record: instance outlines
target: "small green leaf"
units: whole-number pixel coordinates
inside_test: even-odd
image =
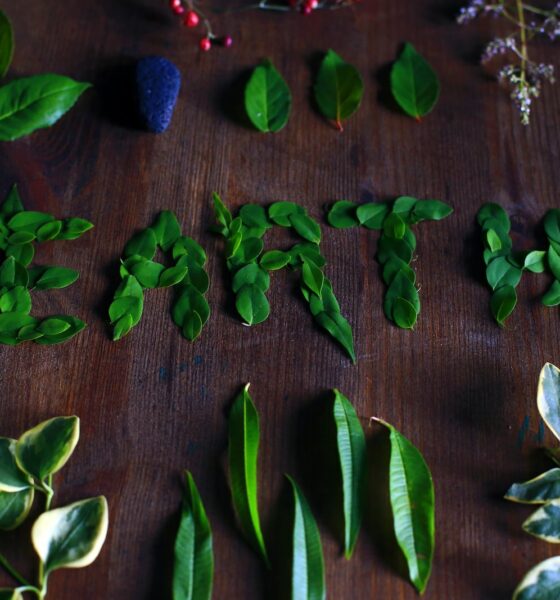
[[[152,228],[155,234],[157,242],[164,252],[168,252],[181,235],[181,227],[174,213],[168,210],[161,212]]]
[[[0,295],[0,312],[19,312],[27,314],[31,311],[31,297],[29,292],[24,286],[16,286]]]
[[[53,74],[45,74],[15,80],[5,85],[0,88],[0,141],[11,141],[27,135],[38,129],[53,125],[73,106],[84,91],[89,88],[90,84],[77,82],[67,77]]]
[[[45,335],[50,336],[55,336],[60,334],[66,331],[70,328],[70,324],[66,321],[61,319],[55,318],[48,318],[43,320],[38,327],[39,331]]]
[[[258,506],[257,479],[257,466],[259,442],[259,417],[248,391],[249,383],[237,397],[231,409],[229,419],[229,443],[228,447],[230,483],[234,508],[243,533],[251,545],[263,558],[268,566],[268,558],[261,528]]]
[[[487,203],[482,206],[477,214],[477,220],[480,226],[486,229],[490,228],[494,223],[507,234],[510,230],[511,224],[509,217],[505,210],[498,204],[494,203]]]
[[[256,128],[262,132],[279,132],[287,123],[290,115],[292,99],[289,87],[269,60],[254,69],[245,89],[245,107],[248,117]]]
[[[260,266],[265,269],[269,271],[278,270],[286,266],[290,261],[290,254],[285,252],[276,250],[271,251],[267,252],[261,257],[260,262]]]
[[[341,470],[342,479],[345,529],[344,546],[345,558],[350,559],[354,551],[362,521],[362,493],[365,480],[366,457],[366,443],[364,433],[358,417],[354,408],[345,396],[335,389],[334,392],[335,396],[333,410],[334,421],[336,425],[338,454]]]
[[[200,266],[204,265],[207,259],[205,251],[194,239],[186,236],[181,236],[174,245],[172,251],[173,259],[176,260],[186,254],[190,260]]]
[[[336,228],[349,228],[361,225],[356,213],[357,209],[357,205],[353,202],[342,200],[335,203],[330,210],[328,214],[328,221],[330,225]]]
[[[13,245],[8,245],[5,251],[7,257],[12,257],[19,263],[24,267],[28,266],[33,259],[35,253],[34,248],[32,244],[22,244],[24,245],[11,246]]]
[[[544,272],[545,268],[545,263],[546,251],[530,251],[525,257],[523,265],[523,268],[531,272],[536,273],[540,273]],[[559,263],[558,265],[559,267],[558,271],[560,275],[560,257],[558,257]]]
[[[39,267],[31,271],[33,285],[31,286],[39,290],[61,289],[71,285],[79,278],[79,273],[73,269],[61,267]]]
[[[543,420],[555,436],[560,440],[560,370],[555,366],[550,363],[546,363],[541,370],[539,378],[537,396],[537,404],[539,412]]]
[[[397,540],[407,562],[411,581],[421,595],[425,590],[430,576],[435,543],[435,497],[432,477],[424,458],[416,447],[390,424],[379,421],[390,430],[391,451],[389,475],[390,500],[393,513],[394,529]]]
[[[239,215],[244,225],[249,228],[267,229],[271,227],[271,225],[268,219],[265,208],[262,206],[254,204],[247,204],[242,206],[240,210]]]
[[[254,284],[248,284],[242,286],[237,294],[236,303],[236,307],[239,314],[244,320],[247,325],[254,325],[262,322],[266,320],[270,313],[270,305],[264,293],[261,288]]]
[[[293,202],[282,201],[273,203],[269,208],[268,211],[269,218],[278,225],[285,227],[291,227],[291,222],[290,217],[295,214],[305,214],[305,210],[299,205]]]
[[[215,191],[213,194],[213,201],[216,220],[222,225],[223,229],[227,232],[232,221],[232,216],[230,212],[222,201],[219,195]]]
[[[361,225],[369,229],[379,230],[383,228],[383,224],[389,211],[388,205],[384,203],[366,203],[357,207],[356,214]]]
[[[540,539],[542,539],[550,543],[560,543],[560,499],[550,501],[534,512],[523,524],[523,529],[528,533]]]
[[[560,280],[560,254],[554,249],[552,245],[550,245],[548,251],[547,256],[547,260],[549,268],[556,280]],[[543,271],[544,269],[544,263],[543,265]]]
[[[554,281],[549,289],[542,298],[543,305],[551,307],[552,306],[556,306],[560,304],[560,281]]]
[[[204,296],[192,285],[187,285],[182,288],[182,292],[174,304],[172,311],[172,318],[176,325],[181,328],[184,337],[190,341],[194,341],[200,334],[203,326],[207,321],[210,315],[210,308]]]
[[[173,286],[179,283],[184,279],[188,272],[188,268],[180,266],[174,266],[166,269],[161,273],[158,284],[160,288]]]
[[[505,285],[516,287],[520,282],[522,275],[522,270],[511,264],[507,257],[499,256],[492,260],[487,267],[486,272],[486,277],[489,284],[492,289],[495,290]]]
[[[14,184],[11,189],[3,203],[0,207],[0,215],[7,220],[15,214],[24,210],[24,206],[23,205],[19,194],[18,189],[16,184]]]
[[[492,252],[496,252],[502,249],[502,244],[501,240],[496,231],[492,229],[488,229],[486,232],[486,240],[489,248]]]
[[[254,285],[264,292],[270,287],[270,275],[256,263],[251,263],[240,269],[235,275],[232,282],[232,288],[235,294],[241,290],[241,288],[247,285]]]
[[[18,467],[15,456],[15,449],[16,441],[9,438],[0,437],[0,491],[11,493],[24,490],[30,487],[32,481],[28,475]]]
[[[385,235],[391,238],[398,239],[402,239],[404,236],[407,228],[405,223],[398,213],[392,212],[387,217],[384,222],[383,229]]]
[[[453,208],[447,204],[438,200],[418,200],[415,204],[413,211],[413,218],[414,222],[418,223],[425,220],[439,221],[447,217],[453,213]]]
[[[342,131],[342,121],[350,117],[360,107],[364,88],[362,79],[356,68],[343,60],[335,51],[329,50],[322,62],[319,70],[314,88],[315,98],[322,114],[328,119],[334,122],[338,128]]]
[[[211,528],[203,504],[191,473],[186,471],[186,487],[183,498],[183,506],[180,524],[175,543],[175,554],[173,580],[173,600],[210,600],[212,595],[212,589],[214,570],[214,564]]]
[[[560,556],[556,556],[548,559],[540,563],[528,572],[514,592],[513,600],[556,600],[560,594]]]
[[[413,304],[404,298],[398,297],[394,301],[392,307],[392,318],[397,326],[404,329],[412,329],[416,323],[418,314]]]
[[[560,500],[560,468],[554,468],[524,483],[515,483],[510,487],[505,496],[506,499],[516,502],[530,504],[541,504],[551,500]]]
[[[0,333],[6,334],[15,333],[21,328],[35,323],[35,319],[26,313],[18,312],[7,312],[0,314]]]
[[[14,50],[14,38],[13,29],[10,21],[4,12],[0,11],[0,77],[5,77],[12,61]]]
[[[134,235],[126,245],[124,251],[124,256],[127,258],[137,255],[141,256],[151,261],[155,255],[157,248],[157,240],[155,232],[152,228],[147,228]]]
[[[302,269],[302,276],[304,284],[313,292],[319,296],[321,296],[323,286],[325,279],[323,272],[316,266],[312,262],[304,261]]]
[[[57,233],[56,239],[63,240],[74,240],[79,238],[86,232],[90,230],[94,227],[93,223],[85,219],[79,218],[70,218],[64,220],[62,224],[62,229],[58,235]]]
[[[434,107],[438,99],[440,91],[440,85],[436,74],[430,65],[414,48],[410,43],[406,43],[400,57],[394,64],[391,71],[391,87],[394,98],[406,114],[415,118],[419,119],[429,113]]]
[[[17,246],[27,244],[35,240],[35,236],[32,232],[26,231],[18,231],[13,233],[9,236],[7,240],[9,244]]]
[[[11,492],[0,491],[0,529],[6,531],[15,529],[27,518],[33,504],[34,492],[34,488],[28,488],[23,490],[15,492]]]
[[[319,224],[306,214],[294,213],[289,216],[290,223],[298,234],[305,239],[315,244],[319,244],[321,240],[321,230]]]
[[[53,216],[48,214],[36,211],[22,211],[17,213],[8,221],[7,225],[12,231],[17,232],[22,231],[34,233],[43,225],[55,220]],[[2,90],[5,88],[0,88],[0,95]],[[0,123],[0,130],[1,128],[1,121]]]
[[[348,322],[340,312],[329,312],[325,311],[316,315],[315,318],[318,324],[322,327],[344,347],[353,362],[356,362],[356,358],[354,348],[352,330]]]
[[[76,502],[67,506],[48,511],[40,515],[34,524],[31,533],[32,541],[34,548],[44,565],[46,574],[61,568],[81,568],[89,565],[96,559],[100,552],[106,537],[108,528],[108,508],[106,498],[101,496]]]
[[[36,232],[38,242],[44,242],[55,239],[61,233],[63,224],[62,221],[57,220],[46,223],[38,228]]]
[[[494,292],[491,299],[490,305],[493,316],[500,326],[503,327],[506,319],[513,311],[517,302],[517,295],[514,287],[510,285],[504,285]]]
[[[560,243],[560,209],[551,209],[546,213],[544,220],[544,226],[545,232],[549,240]]]
[[[79,438],[79,417],[72,416],[70,417],[58,417],[45,421],[23,434],[16,442],[15,453],[18,466],[24,471],[41,482],[47,477],[55,473],[63,467],[69,459],[75,448]]]
[[[139,255],[132,256],[124,262],[124,275],[129,274],[134,276],[142,287],[150,289],[156,288],[159,284],[161,277],[166,268],[161,264],[145,258]]]
[[[62,321],[68,324],[70,326],[56,334],[45,334],[35,340],[37,344],[44,345],[52,345],[64,342],[70,339],[85,328],[86,324],[78,318],[70,316],[60,315],[56,317],[56,321]]]
[[[286,476],[292,486],[294,498],[294,523],[293,527],[292,558],[291,600],[326,600],[325,574],[322,547],[318,528],[308,503],[296,482],[291,477]]]

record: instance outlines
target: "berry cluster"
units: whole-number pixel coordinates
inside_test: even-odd
[[[205,15],[200,9],[196,0],[169,0],[169,4],[173,13],[181,17],[185,26],[191,28],[201,25],[205,28],[205,35],[199,41],[199,48],[205,52],[210,50],[215,44],[228,48],[232,46],[233,40],[230,35],[217,36],[213,33],[209,19]],[[296,11],[303,15],[308,15],[318,9],[333,9],[344,8],[358,3],[362,0],[260,0],[255,4],[239,7],[239,11],[248,9],[272,11]]]

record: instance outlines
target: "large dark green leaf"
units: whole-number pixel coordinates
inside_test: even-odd
[[[439,97],[440,87],[437,76],[433,69],[411,44],[406,43],[399,58],[394,64],[391,71],[391,88],[394,97],[405,113],[417,119],[423,117],[433,109]]]
[[[249,383],[237,397],[232,407],[229,418],[229,444],[228,448],[229,464],[229,473],[233,504],[243,533],[255,550],[261,554],[268,565],[268,558],[265,544],[261,529],[258,505],[258,498],[257,465],[259,442],[259,417],[248,391]]]
[[[60,119],[73,106],[84,91],[89,88],[90,84],[77,82],[67,77],[53,74],[44,74],[16,80],[0,88],[0,141],[11,141],[31,133],[38,129],[50,126]]]
[[[329,50],[322,62],[314,88],[315,96],[319,109],[326,118],[334,122],[338,128],[342,131],[342,121],[348,118],[359,108],[363,94],[363,84],[361,76],[355,67],[347,63],[333,50]]]
[[[534,512],[523,524],[523,528],[527,533],[551,543],[560,543],[560,499],[548,502],[543,506]]]
[[[495,319],[501,327],[503,327],[507,318],[513,311],[517,302],[517,294],[515,288],[510,285],[503,285],[494,292],[491,299],[490,304],[491,311]]]
[[[550,363],[546,363],[540,373],[537,394],[537,405],[541,416],[556,438],[560,440],[560,370],[554,365]]]
[[[389,478],[390,494],[395,534],[408,565],[410,579],[420,594],[425,591],[431,572],[435,541],[435,493],[431,474],[423,457],[417,448],[391,425],[381,421],[390,431],[391,452]]]
[[[187,470],[186,475],[186,488],[184,493],[181,520],[175,543],[175,555],[173,579],[173,600],[210,600],[212,592],[214,565],[211,528],[203,505],[192,475]]]
[[[551,500],[560,499],[560,468],[553,468],[537,477],[523,483],[515,483],[510,487],[505,496],[506,499],[516,502],[531,504],[537,504],[544,503]]]
[[[41,423],[23,434],[17,441],[15,451],[16,459],[19,467],[27,473],[40,481],[60,470],[68,460],[75,448],[79,438],[79,417],[72,416],[70,417],[56,417]]]
[[[358,417],[354,408],[345,396],[335,389],[334,392],[335,396],[333,410],[333,414],[337,432],[337,446],[342,478],[344,518],[345,525],[344,548],[346,558],[351,558],[358,536],[362,519],[362,495],[364,482],[366,462],[366,445],[364,433]]]
[[[8,438],[2,437],[0,439],[0,491],[13,492],[24,490],[30,487],[31,483],[30,477],[18,467],[15,456],[16,440]]]
[[[34,492],[33,487],[15,492],[10,492],[0,491],[0,530],[11,530],[16,528],[25,520],[29,513],[33,504]]]
[[[13,57],[14,47],[14,40],[13,29],[10,21],[4,12],[0,11],[0,77],[4,77],[9,69]]]
[[[326,593],[324,563],[320,536],[318,528],[307,501],[297,484],[291,477],[287,476],[292,486],[294,498],[294,521],[293,530],[291,600],[326,600]]]
[[[540,563],[528,572],[514,592],[513,600],[557,600],[560,596],[560,556],[556,556]]]
[[[100,552],[106,537],[108,528],[108,510],[106,498],[101,496],[76,502],[67,506],[44,512],[34,523],[31,534],[34,548],[44,564],[46,574],[61,568],[79,568],[87,566],[95,560]]]
[[[292,98],[288,85],[270,61],[266,61],[261,65],[255,68],[245,88],[245,106],[248,117],[256,128],[263,132],[276,132],[280,130],[287,124],[290,114]]]

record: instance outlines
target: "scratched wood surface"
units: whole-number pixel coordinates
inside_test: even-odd
[[[537,103],[532,127],[522,128],[506,94],[476,62],[482,43],[492,35],[488,22],[460,28],[451,20],[458,3],[432,0],[370,0],[354,10],[303,16],[254,13],[217,18],[215,26],[234,35],[235,48],[199,55],[194,35],[176,23],[163,0],[31,0],[1,3],[15,23],[17,46],[11,77],[54,71],[96,84],[57,126],[0,148],[0,192],[17,180],[27,208],[92,219],[97,227],[79,241],[43,244],[37,262],[77,267],[82,277],[70,290],[34,294],[36,314],[72,313],[88,321],[88,329],[68,344],[48,348],[32,345],[0,349],[0,434],[14,436],[49,416],[76,413],[82,420],[82,439],[72,460],[57,479],[57,505],[100,493],[108,496],[111,518],[109,537],[98,561],[88,569],[60,572],[52,577],[49,596],[58,600],[171,599],[169,584],[183,468],[194,472],[214,530],[216,567],[214,599],[286,598],[290,500],[283,473],[290,473],[301,483],[320,524],[326,558],[328,594],[330,599],[414,599],[392,539],[385,490],[387,441],[374,427],[367,430],[371,453],[366,521],[352,562],[341,559],[337,473],[328,413],[331,387],[346,392],[365,421],[374,414],[394,423],[422,450],[433,472],[437,496],[437,547],[428,600],[506,600],[526,570],[553,552],[547,544],[530,539],[520,528],[529,511],[500,499],[511,482],[535,475],[544,463],[536,449],[543,441],[535,404],[536,378],[545,361],[560,363],[558,310],[541,307],[538,298],[548,284],[547,276],[527,275],[520,286],[518,310],[503,331],[490,318],[475,216],[483,201],[500,201],[512,215],[515,244],[521,249],[543,244],[539,223],[546,209],[558,205],[560,138],[560,86],[549,87]],[[212,222],[210,195],[216,189],[231,207],[287,199],[301,202],[324,224],[324,207],[340,198],[362,201],[381,200],[404,194],[446,200],[456,213],[444,222],[417,226],[422,312],[415,332],[397,330],[382,315],[383,286],[375,259],[377,233],[323,227],[327,272],[354,331],[359,363],[353,367],[336,344],[314,326],[290,273],[273,274],[270,320],[254,328],[243,327],[233,313],[221,242],[207,231]],[[187,234],[197,238],[209,253],[211,321],[195,345],[182,339],[169,317],[171,291],[149,291],[142,323],[124,341],[112,343],[106,324],[107,305],[117,282],[118,259],[127,239],[164,208],[175,210]],[[261,415],[260,496],[266,536],[277,567],[268,574],[236,530],[225,477],[226,415],[234,395],[248,380]],[[179,66],[184,81],[170,131],[151,136],[134,127],[127,83],[133,61],[151,53],[167,56]],[[323,121],[310,104],[310,88],[318,55],[331,46],[361,69],[366,89],[362,108],[340,135]],[[238,116],[239,89],[249,69],[270,56],[290,84],[295,102],[289,126],[278,135],[261,135],[247,128]],[[399,113],[387,98],[387,68],[404,41],[412,41],[442,77],[442,96],[435,112],[419,124]],[[0,537],[0,546],[30,577],[35,567],[28,546],[28,527]],[[280,232],[268,236],[271,247],[290,243]],[[552,61],[554,48],[538,46],[537,57]]]

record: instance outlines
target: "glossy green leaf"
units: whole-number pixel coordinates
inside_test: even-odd
[[[548,559],[540,563],[528,572],[516,589],[513,596],[513,600],[557,600],[560,596],[560,556],[556,556]]]
[[[14,50],[14,38],[13,29],[10,20],[4,12],[0,11],[0,77],[4,77],[8,71],[12,61]]]
[[[351,116],[360,107],[364,88],[362,79],[356,68],[343,60],[335,51],[329,50],[322,62],[319,70],[314,88],[316,102],[322,114],[328,119],[334,122],[338,128],[342,131],[342,122]]]
[[[340,312],[328,312],[326,311],[319,314],[317,314],[315,318],[319,325],[322,327],[344,347],[353,362],[356,362],[356,357],[354,349],[353,337],[352,330],[348,322]]]
[[[90,84],[77,82],[67,77],[53,74],[43,74],[16,80],[0,87],[0,141],[11,141],[27,135],[38,129],[50,126],[57,122],[67,111],[71,109],[83,92],[90,87]]]
[[[294,500],[294,519],[292,543],[292,563],[291,600],[326,600],[325,574],[322,547],[318,528],[308,503],[299,487],[291,477],[287,476],[293,490]]]
[[[147,228],[134,235],[126,245],[124,251],[124,256],[128,258],[137,255],[141,256],[151,261],[155,255],[157,248],[157,240],[155,232],[152,228]]]
[[[386,236],[396,239],[402,239],[404,236],[407,228],[405,223],[398,213],[392,212],[387,217],[384,222],[383,226],[383,230]]]
[[[0,216],[8,220],[15,214],[24,210],[24,207],[20,197],[18,189],[15,183],[10,190],[6,198],[0,207]]]
[[[496,252],[502,249],[502,243],[500,237],[493,228],[486,231],[486,241],[491,252]]]
[[[120,339],[130,331],[130,323],[132,320],[132,326],[136,325],[140,320],[143,310],[143,292],[142,288],[135,277],[130,275],[125,277],[115,292],[114,299],[109,308],[109,313],[110,321],[113,326],[113,340],[116,341]]]
[[[365,436],[355,409],[345,396],[335,389],[334,392],[335,396],[333,410],[333,414],[337,432],[337,446],[342,478],[345,531],[344,540],[344,550],[346,559],[350,559],[356,544],[362,520],[362,496],[365,477],[366,461],[367,457]]]
[[[436,74],[430,65],[415,49],[410,43],[406,43],[400,57],[394,64],[391,71],[391,87],[393,96],[404,112],[413,117],[419,119],[429,113],[434,107],[439,97],[440,85]]]
[[[257,464],[259,443],[259,417],[248,391],[249,383],[238,396],[231,409],[229,417],[229,443],[228,447],[229,465],[229,473],[233,504],[239,523],[244,534],[251,545],[264,559],[268,566],[268,557],[260,523],[258,504]]]
[[[188,272],[188,267],[175,266],[174,267],[170,267],[162,271],[158,283],[158,287],[162,288],[165,287],[170,287],[175,285],[179,283],[184,279]]]
[[[8,438],[0,437],[0,491],[9,492],[15,492],[24,490],[30,487],[32,481],[28,475],[20,469],[16,462],[15,453],[16,440]]]
[[[560,370],[555,366],[550,363],[546,363],[541,370],[538,383],[537,398],[537,404],[540,415],[553,434],[560,440]]]
[[[321,240],[321,230],[319,224],[306,214],[294,213],[289,216],[289,219],[292,226],[299,235],[312,243],[319,244]]]
[[[161,212],[152,228],[155,234],[157,242],[164,252],[169,251],[181,235],[181,227],[174,213],[168,210]]]
[[[51,321],[55,318],[58,323],[57,328],[60,333],[46,333],[35,340],[37,344],[44,345],[52,345],[62,343],[70,339],[85,328],[86,324],[78,318],[64,315],[59,315],[56,317],[51,317],[47,320]],[[66,323],[68,327],[62,325],[61,321]]]
[[[536,273],[540,273],[544,272],[545,268],[545,263],[546,251],[531,251],[525,256],[523,264],[523,268],[531,272]],[[559,261],[559,267],[558,271],[560,275],[560,257],[558,257]]]
[[[510,261],[505,257],[500,256],[490,262],[486,270],[486,277],[489,284],[492,289],[495,290],[503,286],[508,286],[515,287],[519,284],[522,274],[522,270],[512,265]]]
[[[63,220],[61,232],[57,235],[56,239],[63,240],[75,240],[94,227],[93,223],[85,219],[79,218],[71,218]]]
[[[215,191],[213,194],[213,201],[215,216],[218,222],[222,227],[225,232],[227,232],[232,221],[232,216],[230,212],[223,202],[218,194]]]
[[[356,214],[361,225],[369,229],[379,230],[383,228],[384,221],[389,211],[388,205],[384,203],[367,203],[357,207]]]
[[[549,501],[533,513],[523,524],[523,528],[527,533],[551,543],[560,543],[560,499]]]
[[[293,202],[281,201],[273,203],[269,208],[268,211],[269,218],[278,225],[285,227],[291,227],[291,222],[290,217],[295,214],[305,214],[305,210],[299,205]]]
[[[31,300],[31,296],[28,290],[22,286],[15,286],[0,295],[0,312],[18,312],[28,314],[31,310],[32,303]]]
[[[207,259],[206,253],[202,247],[192,238],[185,236],[181,236],[174,245],[172,251],[173,259],[176,260],[180,257],[186,255],[193,261],[200,266],[204,265]]]
[[[304,261],[302,268],[302,276],[304,284],[313,292],[319,296],[321,296],[323,286],[325,279],[323,272],[316,266],[312,262]]]
[[[264,292],[270,287],[270,275],[265,270],[255,263],[251,263],[240,269],[234,276],[232,284],[233,291],[236,293],[240,291],[243,286],[250,285],[254,285]]]
[[[0,314],[0,333],[6,334],[15,333],[21,328],[35,323],[35,319],[28,314],[23,312],[7,312]]]
[[[23,434],[16,442],[15,453],[18,466],[28,474],[40,481],[55,473],[63,467],[69,459],[75,448],[79,438],[79,417],[72,416],[70,417],[57,417],[43,422]]]
[[[265,208],[262,206],[254,204],[247,204],[242,206],[240,210],[239,215],[244,225],[249,228],[269,229],[271,225],[268,219]]]
[[[285,252],[276,250],[271,251],[267,252],[261,257],[260,262],[260,266],[265,269],[270,271],[274,270],[278,270],[286,266],[290,261],[290,254]]]
[[[431,572],[435,541],[435,494],[431,473],[422,455],[416,447],[390,424],[379,421],[390,430],[391,454],[389,476],[390,500],[392,509],[395,534],[399,545],[407,562],[411,581],[421,594],[425,591]]]
[[[290,115],[292,99],[289,87],[270,61],[266,61],[261,65],[255,68],[245,88],[245,107],[248,117],[256,128],[262,132],[279,132],[287,123]]]
[[[426,220],[440,221],[453,213],[453,208],[447,204],[438,200],[417,200],[412,211],[413,221],[417,223]]]
[[[36,230],[37,240],[40,242],[44,242],[52,240],[57,238],[61,233],[63,225],[62,221],[56,220],[44,224]]]
[[[165,268],[162,264],[147,259],[139,255],[134,255],[124,261],[120,276],[124,277],[129,274],[134,276],[140,285],[144,288],[152,289],[158,287]]]
[[[23,490],[15,492],[10,492],[0,491],[0,529],[5,531],[14,529],[21,525],[28,515],[32,507],[34,496],[34,488],[28,488]]]
[[[236,303],[236,307],[239,314],[243,318],[247,325],[254,325],[262,322],[266,320],[270,313],[270,305],[264,293],[261,288],[254,284],[243,285],[237,294]]]
[[[30,271],[30,286],[38,290],[61,289],[73,284],[79,277],[79,273],[73,269],[61,267],[36,267]]]
[[[394,300],[392,307],[392,319],[398,327],[405,329],[413,329],[417,321],[418,314],[413,304],[409,300],[399,297]]]
[[[543,305],[551,307],[552,306],[556,306],[560,304],[560,281],[556,280],[552,284],[548,291],[546,292],[542,298]]]
[[[506,319],[513,311],[517,302],[517,296],[515,288],[510,285],[504,285],[495,291],[492,296],[490,304],[491,310],[494,317],[498,324],[503,327]]]
[[[106,537],[108,528],[108,508],[106,498],[102,496],[84,500],[59,508],[42,513],[34,524],[31,532],[32,542],[36,552],[44,564],[46,574],[61,568],[79,568],[87,566],[95,560],[100,552]]]
[[[560,499],[560,468],[554,468],[526,482],[513,484],[506,493],[505,498],[512,501],[529,504],[540,504],[552,500]]]
[[[17,232],[25,231],[34,233],[42,226],[55,220],[53,216],[46,213],[35,211],[22,211],[15,214],[7,223],[7,225],[12,231]]]
[[[511,227],[511,223],[507,213],[499,204],[493,203],[487,203],[482,206],[477,214],[477,220],[480,225],[485,228],[488,228],[487,224],[490,222],[490,226],[494,223],[501,229],[508,233]]]
[[[183,506],[180,524],[175,543],[175,555],[173,579],[173,600],[210,600],[212,595],[214,564],[211,528],[197,488],[191,474],[187,470],[186,475],[186,487],[183,498]]]
[[[360,224],[356,213],[357,209],[357,205],[353,202],[342,200],[335,203],[330,210],[328,214],[328,221],[330,225],[336,228],[349,228],[357,226]]]
[[[210,308],[205,298],[197,289],[190,285],[184,286],[179,296],[173,306],[172,313],[173,320],[177,326],[181,328],[184,337],[190,341],[194,341],[200,334],[203,326],[207,321],[210,315]]]
[[[545,232],[547,236],[550,240],[560,244],[560,209],[551,209],[546,213],[544,220],[544,226]]]

